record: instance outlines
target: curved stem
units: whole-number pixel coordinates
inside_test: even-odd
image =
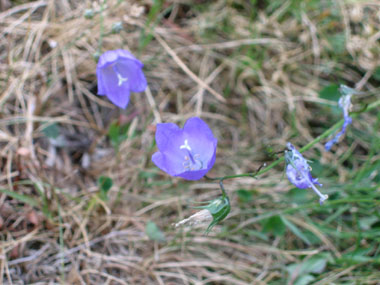
[[[222,193],[222,197],[225,198],[223,197],[227,197],[227,195],[224,187],[223,180],[220,180],[219,183]]]
[[[264,164],[254,173],[248,173],[232,175],[228,175],[220,177],[213,177],[205,176],[206,179],[213,180],[219,180],[219,182],[223,196],[227,196],[224,187],[223,180],[237,178],[246,177],[250,177],[254,178],[267,172],[279,164],[284,161],[285,157],[281,157],[269,165],[262,169],[261,168],[266,165]],[[344,119],[342,119],[336,123],[326,131],[299,150],[301,153],[309,149],[317,143],[321,141],[322,139],[326,138],[338,130],[344,123]],[[349,115],[353,118],[357,118],[359,114],[375,109],[378,106],[380,106],[380,99],[367,106],[363,109],[356,112],[353,112]]]

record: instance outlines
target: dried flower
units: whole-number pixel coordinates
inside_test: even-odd
[[[143,64],[128,51],[119,49],[117,50],[107,51],[100,56],[97,66],[98,92],[99,95],[106,95],[112,103],[121,108],[126,108],[129,101],[130,91],[135,92],[141,92],[145,90],[147,86],[147,82],[142,70]]]
[[[197,117],[194,117],[187,120],[182,130],[176,125],[172,123],[165,123],[157,124],[156,135],[156,141],[159,151],[153,154],[152,161],[162,170],[173,176],[178,176],[188,180],[199,180],[211,169],[214,164],[217,144],[217,140],[208,126],[204,121]]]
[[[229,213],[231,208],[228,196],[223,195],[211,201],[208,205],[204,206],[196,207],[202,210],[187,218],[175,224],[175,227],[183,226],[194,227],[205,223],[210,222],[204,234],[208,234],[213,227],[220,222],[226,218]]]
[[[197,212],[189,217],[182,220],[174,225],[176,228],[181,226],[194,227],[201,225],[205,223],[209,223],[211,222],[213,218],[209,210],[205,209],[202,210]]]
[[[322,186],[318,181],[318,179],[312,177],[310,172],[311,168],[309,165],[307,160],[303,157],[301,153],[297,151],[295,147],[291,143],[287,143],[288,151],[285,152],[285,159],[287,164],[286,169],[286,173],[289,181],[297,187],[301,189],[312,188],[315,193],[320,197],[320,205],[328,198],[328,195],[324,195],[317,189],[315,185]]]
[[[335,137],[326,143],[325,146],[326,151],[329,151],[334,144],[338,142],[339,138],[346,132],[347,126],[351,124],[352,123],[352,119],[349,115],[349,111],[352,105],[351,102],[351,97],[356,91],[344,85],[340,85],[340,91],[342,95],[338,102],[341,109],[342,109],[344,118],[344,122],[341,131],[336,134]]]

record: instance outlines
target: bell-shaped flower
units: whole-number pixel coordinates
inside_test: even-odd
[[[98,84],[98,95],[106,95],[112,103],[121,108],[126,108],[129,102],[130,92],[141,92],[145,90],[147,86],[147,82],[142,70],[143,64],[128,51],[119,49],[120,50],[113,50],[104,52],[100,57],[96,69]]]
[[[297,187],[301,189],[312,188],[315,193],[320,197],[320,205],[328,198],[328,195],[324,195],[317,189],[315,185],[322,186],[318,181],[318,179],[312,177],[310,172],[311,168],[308,163],[308,162],[302,155],[291,143],[287,143],[288,152],[287,150],[285,153],[286,169],[286,173],[289,181]]]
[[[325,146],[326,151],[330,150],[332,146],[338,142],[340,137],[346,132],[347,126],[351,124],[352,123],[352,119],[349,115],[349,111],[352,105],[351,102],[351,96],[356,93],[358,92],[355,90],[344,85],[340,85],[340,91],[342,95],[338,103],[343,112],[344,122],[341,131],[336,134],[335,137],[326,143]]]
[[[199,180],[213,167],[215,160],[217,141],[208,125],[198,117],[194,117],[187,120],[183,128],[179,128],[175,123],[163,123],[157,124],[155,139],[159,151],[153,154],[152,161],[162,170],[173,176],[178,176],[188,180]]]

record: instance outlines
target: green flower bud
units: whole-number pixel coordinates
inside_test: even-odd
[[[94,16],[94,11],[91,9],[86,9],[84,13],[84,17],[87,19],[92,19]]]
[[[123,29],[123,27],[122,22],[117,22],[112,24],[112,28],[111,30],[113,34],[117,34],[121,32]]]
[[[97,63],[99,59],[101,54],[100,53],[99,51],[98,51],[94,53],[93,56],[94,59]]]

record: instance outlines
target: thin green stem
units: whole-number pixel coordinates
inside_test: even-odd
[[[64,245],[63,226],[63,222],[61,212],[61,206],[58,200],[57,199],[58,211],[59,230],[59,242],[61,257],[61,280],[62,284],[65,284],[65,264],[63,252],[64,252]]]
[[[219,177],[214,178],[206,176],[207,179],[212,180],[217,180],[222,181],[228,179],[238,178],[245,177],[250,177],[254,178],[263,174],[267,172],[279,164],[284,161],[284,157],[281,157],[266,167],[254,173],[246,173],[242,174],[230,175]],[[336,123],[322,134],[316,138],[300,149],[301,153],[309,149],[322,140],[328,137],[339,129],[344,123],[344,119],[342,119]],[[360,114],[371,110],[376,108],[376,107],[380,106],[380,99],[366,106],[367,107],[362,110],[350,114],[351,118],[356,118]],[[222,193],[223,191],[225,189],[222,189]]]
[[[103,41],[105,27],[104,29],[104,12],[107,2],[107,0],[104,0],[101,5],[100,14],[100,33],[98,45],[98,51],[99,55],[101,53]]]
[[[380,106],[380,100],[376,100],[378,101],[372,102],[372,103],[368,105],[366,109],[359,112],[356,113],[359,114],[366,111],[371,111],[369,110],[375,109],[375,108]]]
[[[220,180],[219,183],[222,193],[222,197],[225,198],[223,197],[227,197],[227,195],[224,187],[223,180]]]
[[[278,215],[284,215],[293,213],[301,210],[317,208],[321,206],[315,203],[307,203],[307,204],[275,211],[268,213],[262,214],[248,220],[242,223],[237,227],[226,232],[226,234],[222,234],[219,236],[225,236],[233,234],[246,227],[259,221]],[[350,197],[351,198],[338,199],[340,200],[327,201],[324,205],[325,208],[338,206],[341,204],[348,204],[367,203],[380,204],[380,201],[375,200],[372,198]],[[250,211],[246,213],[252,213]]]

